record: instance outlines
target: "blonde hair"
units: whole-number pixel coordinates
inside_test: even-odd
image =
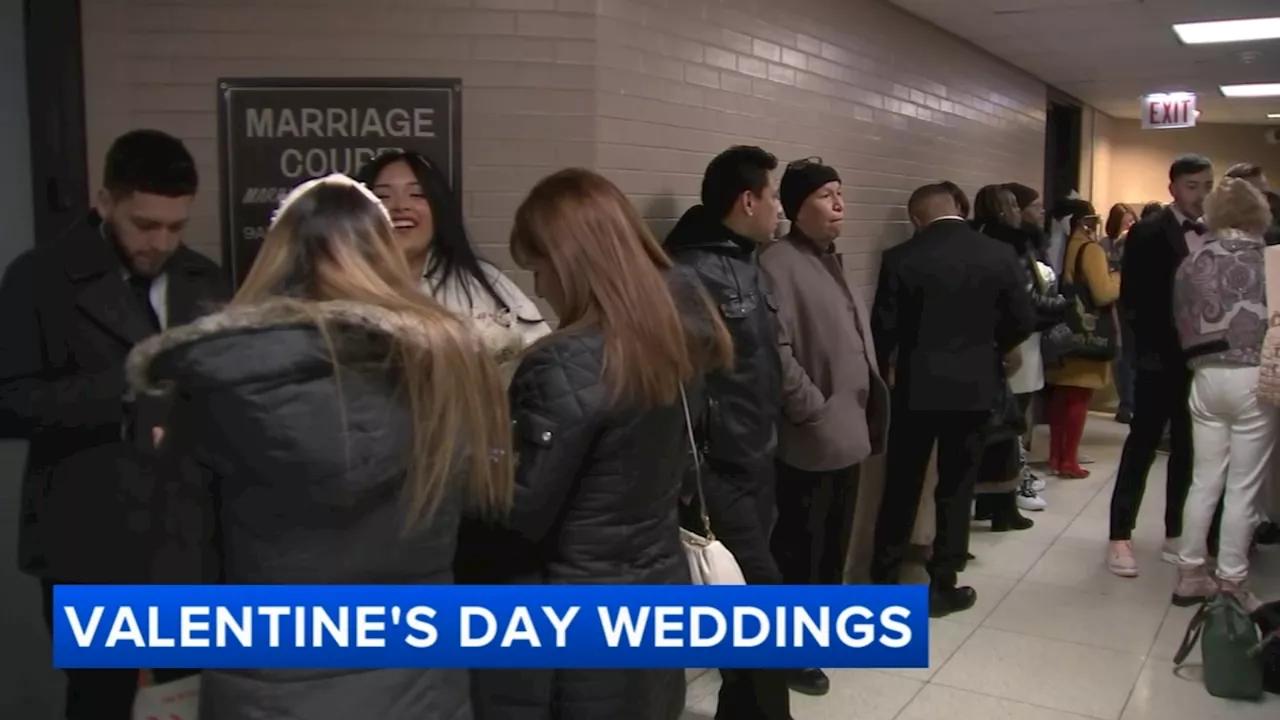
[[[674,404],[684,383],[716,367],[726,367],[732,363],[732,342],[727,330],[701,286],[696,289],[708,322],[709,336],[700,338],[685,325],[663,272],[673,265],[627,197],[607,179],[587,169],[567,169],[546,177],[535,186],[517,211],[509,246],[514,260],[527,269],[541,262],[549,263],[560,283],[563,303],[558,334],[599,325],[605,344],[605,381],[615,401],[624,399],[644,407]]]
[[[484,514],[507,510],[513,491],[508,403],[496,364],[463,323],[419,289],[395,240],[387,211],[366,188],[343,176],[335,175],[305,183],[286,197],[271,224],[256,261],[231,305],[250,305],[276,298],[291,298],[301,315],[313,319],[324,335],[336,369],[340,362],[331,339],[333,328],[315,309],[320,301],[347,300],[379,307],[404,320],[403,332],[391,334],[392,348],[388,360],[398,371],[411,414],[413,440],[406,491],[409,526],[431,516],[461,462],[466,467],[468,500]]]
[[[1246,179],[1227,177],[1217,186],[1205,200],[1205,211],[1208,228],[1212,233],[1228,229],[1234,229],[1260,236],[1268,229],[1272,222],[1272,215],[1265,196],[1251,183]]]

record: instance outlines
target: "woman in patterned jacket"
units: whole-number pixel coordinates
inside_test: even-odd
[[[1179,579],[1174,594],[1175,605],[1192,605],[1217,592],[1235,595],[1249,612],[1261,604],[1245,585],[1249,570],[1248,552],[1257,518],[1254,506],[1260,489],[1270,476],[1269,468],[1277,433],[1276,409],[1257,399],[1261,351],[1267,328],[1266,281],[1263,237],[1272,217],[1263,195],[1245,180],[1228,178],[1206,200],[1205,208],[1211,237],[1206,244],[1183,261],[1175,276],[1174,311],[1179,335],[1193,373],[1190,403],[1193,439],[1193,482],[1184,509],[1184,530],[1178,542]],[[1207,571],[1207,537],[1219,498],[1223,498],[1223,514],[1219,533],[1216,580]]]

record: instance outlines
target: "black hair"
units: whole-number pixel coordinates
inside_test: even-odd
[[[401,150],[389,150],[372,159],[357,173],[357,179],[372,190],[380,173],[393,163],[402,162],[409,167],[422,189],[431,210],[434,233],[428,248],[428,260],[424,275],[431,283],[433,292],[455,279],[473,278],[500,308],[510,309],[507,302],[496,290],[487,275],[465,229],[460,199],[450,186],[449,181],[434,163],[418,152]],[[458,282],[469,303],[473,301],[468,281]]]
[[[955,201],[959,209],[961,216],[967,219],[972,209],[969,198],[958,185],[950,181],[943,181],[938,184],[947,189]]]
[[[193,196],[198,190],[198,174],[193,157],[183,143],[175,137],[159,130],[137,129],[118,137],[111,145],[105,157],[103,186],[113,197],[121,198],[138,192],[172,198]]]
[[[1172,163],[1169,173],[1169,180],[1173,182],[1184,176],[1198,174],[1212,169],[1212,162],[1204,156],[1193,154],[1187,154],[1179,157]]]
[[[1133,211],[1129,206],[1121,203],[1114,204],[1109,212],[1105,227],[1105,233],[1108,238],[1114,239],[1119,237],[1121,230],[1121,226],[1126,216],[1133,216]]]
[[[1144,220],[1160,212],[1164,209],[1164,205],[1162,203],[1155,201],[1145,203],[1139,214],[1140,220]]]
[[[1255,179],[1263,175],[1264,170],[1261,166],[1251,163],[1238,163],[1230,167],[1224,177],[1242,179]]]
[[[769,184],[769,173],[777,169],[778,161],[774,155],[759,147],[739,145],[731,147],[718,155],[710,162],[705,170],[701,186],[701,203],[716,218],[723,219],[730,213],[739,196],[745,191],[758,196]]]
[[[1057,216],[1060,218],[1070,218],[1070,232],[1073,233],[1079,228],[1086,217],[1096,217],[1097,215],[1095,208],[1089,201],[1076,198],[1072,198],[1063,201],[1061,205],[1061,211]]]
[[[973,225],[978,228],[989,225],[1007,225],[1008,223],[1004,216],[1004,210],[1000,196],[1005,193],[1012,195],[1012,191],[1001,185],[988,185],[981,188],[975,197]]]
[[[922,204],[936,197],[943,196],[948,197],[958,204],[953,188],[955,188],[954,183],[942,182],[923,185],[916,189],[909,198],[907,208],[910,215],[914,216],[917,208]]]

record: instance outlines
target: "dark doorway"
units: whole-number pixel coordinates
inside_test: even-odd
[[[84,216],[89,206],[83,67],[79,0],[24,0],[27,85],[35,235],[37,244],[59,236]]]
[[[1080,179],[1082,108],[1079,102],[1051,91],[1047,109],[1045,138],[1044,195],[1047,207],[1072,192],[1079,189]]]

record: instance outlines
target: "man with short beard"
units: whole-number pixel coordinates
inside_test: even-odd
[[[778,517],[772,539],[773,552],[787,584],[842,584],[859,488],[859,464],[882,449],[888,422],[888,390],[877,365],[868,312],[856,290],[849,286],[834,243],[841,233],[844,208],[840,175],[817,159],[789,163],[780,185],[782,209],[793,225],[788,236],[762,249],[759,262],[773,285],[778,302],[779,340],[783,377],[783,416],[779,424],[777,497]],[[820,669],[797,670],[790,683],[793,690],[810,694],[825,694],[830,682]]]
[[[131,584],[150,580],[147,518],[152,489],[146,450],[163,412],[147,420],[125,410],[125,359],[133,345],[164,329],[189,322],[228,296],[218,265],[181,244],[198,184],[196,165],[181,141],[158,131],[138,130],[118,138],[109,149],[94,217],[13,260],[0,283],[0,430],[5,436],[31,440],[24,480],[19,549],[21,568],[42,582],[45,622],[53,632],[53,586],[60,584]],[[67,670],[66,720],[128,719],[138,682],[138,670]],[[143,419],[138,445],[122,436],[127,421]],[[190,671],[155,672],[158,682],[182,677]]]

